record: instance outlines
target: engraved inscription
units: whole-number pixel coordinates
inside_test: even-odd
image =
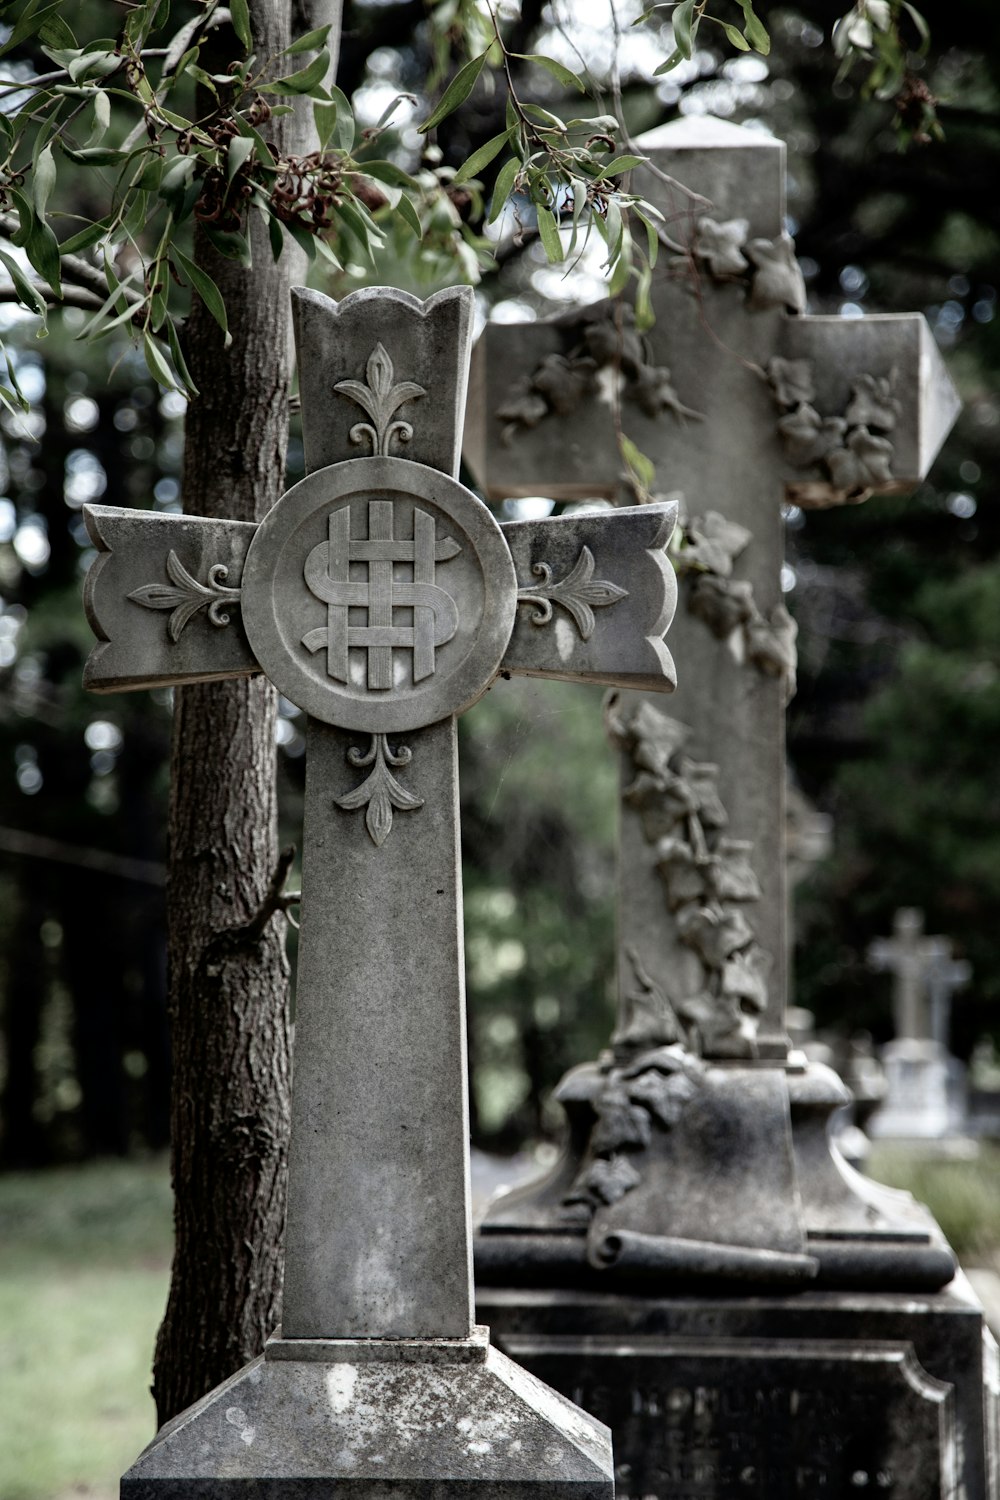
[[[311,592],[327,605],[327,625],[308,631],[301,642],[311,652],[327,649],[327,674],[337,682],[349,682],[349,650],[357,646],[367,651],[367,688],[385,692],[393,687],[393,649],[412,651],[412,674],[415,684],[435,674],[435,649],[451,640],[459,626],[456,600],[435,582],[435,565],[457,556],[461,549],[453,538],[437,538],[434,517],[414,507],[412,539],[397,539],[394,535],[394,508],[391,500],[368,501],[368,537],[352,539],[350,506],[333,511],[328,519],[328,540],[311,549],[304,566],[305,581]],[[355,625],[348,615],[352,607],[367,611],[367,623]],[[366,565],[367,580],[351,579],[351,563]],[[400,564],[412,566],[412,580],[399,580],[394,569]],[[396,623],[396,610],[412,611],[412,623]]]
[[[890,1500],[944,1500],[955,1459],[953,1388],[928,1375],[906,1343],[826,1340],[717,1340],[687,1337],[661,1342],[651,1339],[648,1353],[597,1338],[606,1348],[581,1350],[575,1340],[561,1339],[558,1353],[514,1337],[505,1349],[529,1370],[606,1423],[614,1434],[617,1500],[846,1500],[855,1495]]]

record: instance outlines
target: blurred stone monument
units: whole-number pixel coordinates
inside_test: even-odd
[[[887,1085],[885,1102],[871,1120],[871,1132],[874,1137],[923,1140],[965,1136],[968,1126],[966,1067],[949,1052],[951,995],[971,980],[971,965],[953,957],[951,942],[945,937],[924,934],[924,913],[914,908],[902,908],[896,914],[893,937],[878,939],[868,949],[869,964],[875,969],[892,971],[894,982],[894,1039],[881,1050]]]
[[[642,333],[622,303],[599,303],[539,324],[488,327],[474,358],[465,456],[489,497],[622,498],[622,430],[684,504],[685,522],[674,554],[682,592],[673,637],[680,683],[669,713],[641,693],[612,692],[605,717],[622,769],[617,1029],[599,1060],[573,1069],[556,1090],[567,1119],[565,1151],[551,1173],[495,1202],[476,1236],[477,1304],[504,1348],[613,1427],[619,1500],[716,1500],[883,1491],[911,1500],[990,1493],[996,1477],[995,1354],[980,1311],[931,1217],[907,1198],[859,1178],[828,1145],[828,1117],[850,1097],[833,1071],[790,1054],[785,1023],[784,705],[795,681],[795,629],[782,600],[782,504],[815,510],[912,488],[929,468],[958,404],[922,316],[805,317],[803,282],[784,225],[784,146],[763,134],[706,118],[684,118],[639,140],[651,164],[636,172],[636,187],[664,211],[664,259],[653,280],[654,328]]]
[[[297,1500],[547,1496],[612,1500],[610,1437],[600,1423],[511,1362],[473,1322],[461,875],[457,785],[457,719],[499,676],[520,673],[667,689],[674,680],[663,636],[672,618],[677,586],[665,552],[677,508],[667,505],[500,528],[484,504],[455,480],[468,369],[473,294],[456,288],[424,302],[382,287],[356,293],[341,304],[300,289],[294,304],[308,476],[279,499],[260,525],[101,507],[86,512],[98,557],[86,581],[87,613],[100,642],[87,664],[86,685],[101,692],[262,672],[309,715],[301,929],[282,1326],[261,1356],[166,1426],[121,1481],[124,1500]]]

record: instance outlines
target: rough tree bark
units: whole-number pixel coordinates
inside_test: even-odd
[[[278,860],[274,759],[275,694],[263,678],[188,687],[176,693],[173,731],[168,883],[169,995],[174,1069],[171,1114],[176,1237],[170,1294],[156,1345],[153,1391],[161,1424],[258,1354],[279,1313],[290,1080],[287,960],[281,918],[270,919],[260,937],[239,932],[261,908]],[[275,265],[258,215],[253,214],[253,270],[219,259],[202,238],[195,254],[223,292],[233,341],[226,351],[216,323],[196,300],[187,327],[187,359],[200,394],[188,408],[183,471],[184,509],[193,514],[250,519],[262,517],[284,488],[290,361],[290,287],[302,264],[287,251]],[[257,57],[275,56],[296,36],[331,21],[336,44],[340,0],[249,0]],[[301,154],[315,148],[309,103],[273,123],[272,138],[286,151]]]

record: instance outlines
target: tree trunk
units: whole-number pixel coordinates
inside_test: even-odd
[[[287,959],[281,918],[270,921],[258,942],[219,941],[219,935],[248,921],[260,907],[278,858],[274,762],[275,693],[263,677],[187,687],[175,694],[168,878],[168,953],[173,1062],[171,1117],[176,1240],[169,1301],[156,1344],[153,1389],[161,1425],[259,1353],[279,1314],[290,1081]],[[195,254],[223,292],[233,341],[227,352],[213,318],[196,300],[187,327],[187,358],[199,395],[188,407],[183,474],[184,506],[191,514],[258,520],[283,491],[290,373],[290,287],[297,264],[287,251],[275,265],[259,215],[251,214],[253,271],[217,257],[202,238]],[[300,32],[336,19],[337,5],[327,0],[293,6],[290,0],[250,0],[256,55],[273,58]],[[310,101],[305,109],[275,121],[271,135],[283,150],[301,154],[312,148]]]

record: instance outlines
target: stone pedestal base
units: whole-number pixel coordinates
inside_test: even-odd
[[[271,1340],[264,1354],[166,1425],[121,1480],[121,1500],[331,1500],[436,1500],[473,1495],[501,1500],[614,1500],[610,1435],[604,1426],[490,1346],[488,1329],[480,1328],[467,1340]]]
[[[803,1291],[796,1295],[649,1298],[611,1293],[482,1288],[477,1309],[507,1353],[612,1427],[618,1500],[857,1500],[867,1494],[893,1500],[996,1500],[999,1479],[997,1351],[978,1306],[961,1277],[947,1291],[924,1296]]]

